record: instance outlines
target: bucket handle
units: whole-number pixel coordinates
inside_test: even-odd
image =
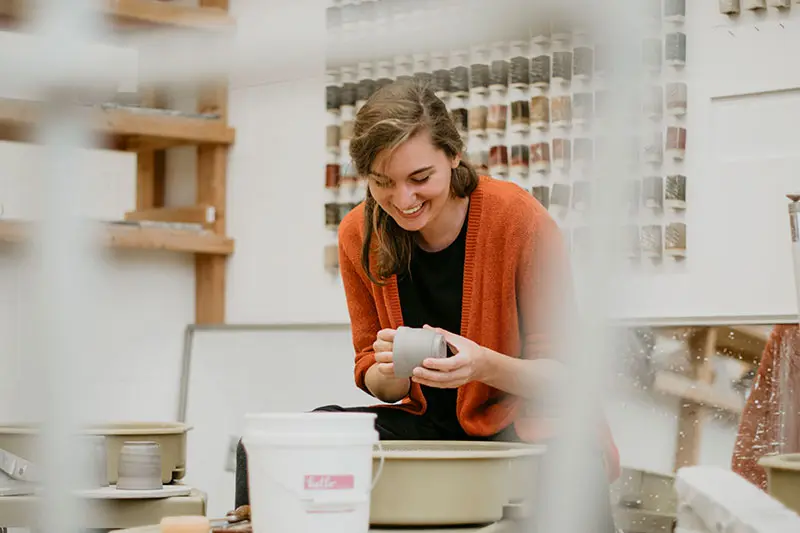
[[[383,448],[380,440],[376,443],[380,454],[380,460],[379,464],[378,469],[373,478],[371,488],[371,492],[375,488],[381,476],[384,465],[385,459],[385,455],[383,452]]]
[[[273,481],[285,491],[299,497],[306,505],[317,506],[321,505],[324,506],[328,505],[347,504],[352,503],[351,499],[342,500],[340,501],[335,499],[303,496],[299,495],[295,491],[284,485],[284,484],[273,479]],[[377,471],[373,476],[370,488],[370,492],[374,489],[382,474],[385,461],[382,444],[378,440],[377,445],[380,455],[379,465]]]

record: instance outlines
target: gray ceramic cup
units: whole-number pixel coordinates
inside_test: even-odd
[[[119,459],[117,489],[128,490],[154,490],[162,488],[161,475],[161,451],[158,443],[149,441],[126,441],[121,448]]]
[[[425,359],[434,358],[445,358],[447,354],[447,345],[443,336],[435,331],[419,328],[399,327],[397,331],[393,342],[393,353],[394,373],[396,377],[411,377],[414,368],[419,367]]]

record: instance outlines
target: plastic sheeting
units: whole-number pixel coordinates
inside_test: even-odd
[[[765,470],[756,463],[762,456],[800,452],[800,328],[796,325],[780,325],[775,327],[768,340],[751,393],[748,398],[742,417],[733,456],[732,467],[734,471],[764,490],[768,487]]]

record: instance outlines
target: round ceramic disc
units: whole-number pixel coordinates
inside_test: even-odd
[[[178,496],[188,496],[191,492],[191,487],[180,485],[163,485],[161,489],[145,490],[127,490],[117,489],[115,485],[94,489],[78,491],[78,495],[85,498],[94,499],[153,499],[166,498]]]

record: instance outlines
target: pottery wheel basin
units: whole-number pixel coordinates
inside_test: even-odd
[[[487,441],[382,441],[373,451],[373,474],[379,476],[371,495],[370,523],[377,526],[431,526],[481,524],[497,521],[502,518],[504,505],[533,499],[539,462],[545,450],[545,446]]]

